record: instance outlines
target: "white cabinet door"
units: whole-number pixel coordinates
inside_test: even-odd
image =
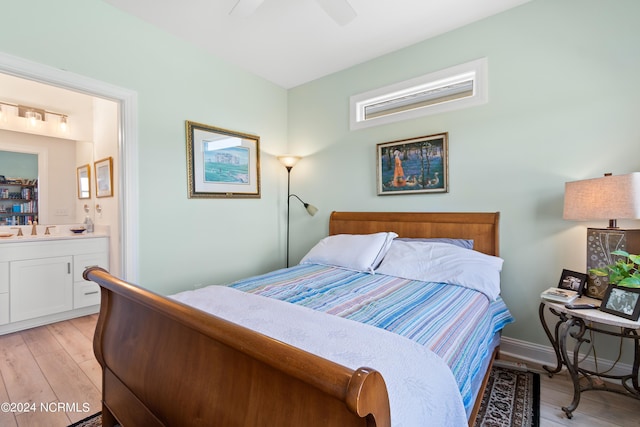
[[[0,325],[4,325],[9,323],[9,294],[7,293],[0,293]]]
[[[72,256],[56,257],[10,262],[10,321],[15,322],[70,310],[73,308],[73,283]]]
[[[101,253],[74,255],[74,288],[73,309],[100,304],[100,287],[96,283],[85,280],[82,275],[85,269],[91,267],[96,266],[109,269],[109,258],[106,252]]]
[[[82,282],[86,280],[82,277],[83,273],[87,268],[96,266],[104,268],[108,270],[109,268],[109,258],[106,252],[97,253],[74,255],[74,282]]]
[[[9,262],[0,262],[0,325],[3,325],[9,323]]]

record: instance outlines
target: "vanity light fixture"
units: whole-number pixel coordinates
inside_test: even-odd
[[[7,123],[11,110],[18,112],[14,116],[25,118],[27,126],[33,129],[37,128],[42,124],[48,121],[46,116],[55,116],[59,117],[58,121],[60,131],[64,133],[68,130],[68,115],[61,113],[49,111],[39,108],[24,105],[20,105],[2,101],[0,101],[0,122]]]
[[[299,200],[303,205],[310,216],[314,216],[318,212],[318,208],[310,204],[303,201],[300,197],[295,194],[291,194],[290,189],[290,176],[291,170],[302,157],[296,156],[286,155],[284,156],[279,156],[278,159],[287,170],[288,175],[287,194],[287,216],[286,239],[286,267],[289,268],[289,249],[290,209],[290,199],[293,197]]]

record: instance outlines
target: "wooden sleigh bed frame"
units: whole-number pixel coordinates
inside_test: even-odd
[[[83,272],[85,278],[101,285],[101,307],[94,340],[94,351],[103,371],[103,426],[149,426],[268,426],[347,427],[352,426],[391,427],[388,397],[383,377],[376,371],[365,367],[352,370],[235,324],[115,278],[103,269],[92,267]],[[499,244],[498,225],[500,213],[399,213],[333,212],[330,219],[329,234],[362,234],[393,230],[401,237],[440,237],[474,239],[476,250],[498,256]],[[473,424],[482,396],[481,390],[469,422]],[[490,364],[484,379],[485,383],[491,368]]]

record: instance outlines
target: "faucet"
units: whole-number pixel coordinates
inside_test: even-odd
[[[34,221],[31,223],[32,225],[31,235],[33,236],[37,235],[37,221]]]
[[[23,236],[22,228],[20,227],[11,227],[11,229],[17,229],[18,231],[16,235],[17,236]]]

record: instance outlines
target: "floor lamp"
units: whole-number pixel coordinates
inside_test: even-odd
[[[318,210],[315,206],[305,202],[295,194],[291,194],[290,189],[290,176],[291,170],[301,158],[297,156],[279,156],[278,160],[284,165],[287,170],[288,177],[287,188],[287,214],[286,237],[286,267],[289,268],[289,235],[290,203],[291,197],[294,197],[302,203],[309,215],[314,216]]]
[[[590,220],[609,220],[609,228],[587,228],[587,272],[593,268],[601,268],[615,262],[614,256],[610,254],[615,250],[624,250],[637,255],[640,251],[640,230],[632,229],[620,229],[617,225],[617,219],[640,219],[640,173],[636,172],[624,175],[614,176],[609,173],[603,177],[565,183],[565,190],[563,218],[569,220],[585,221]],[[602,299],[608,285],[608,278],[588,274],[586,294],[591,297]]]

